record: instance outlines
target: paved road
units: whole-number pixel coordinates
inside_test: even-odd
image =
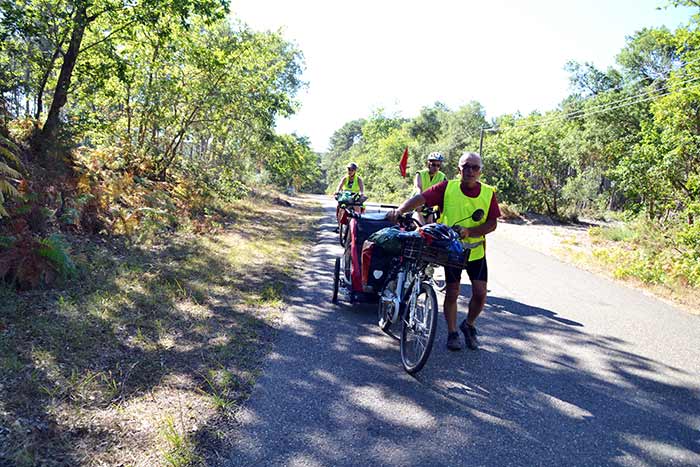
[[[513,243],[494,232],[489,239],[490,298],[480,323],[482,348],[478,351],[449,352],[444,348],[446,331],[442,317],[435,348],[424,370],[414,379],[403,372],[397,342],[377,329],[374,306],[331,305],[333,259],[340,253],[333,230],[332,205],[326,204],[328,217],[318,232],[318,243],[308,260],[306,285],[295,292],[275,349],[253,394],[242,413],[238,442],[225,465],[234,466],[380,466],[593,466],[700,465],[700,319],[645,295]],[[469,297],[469,286],[463,283],[463,295]],[[461,301],[460,317],[466,307]]]

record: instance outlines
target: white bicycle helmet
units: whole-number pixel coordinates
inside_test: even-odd
[[[438,152],[431,152],[427,157],[427,161],[437,161],[442,162],[444,161],[444,157],[442,153]]]

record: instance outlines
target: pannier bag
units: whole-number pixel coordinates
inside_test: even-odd
[[[376,243],[366,239],[363,245],[362,254],[362,281],[363,291],[368,292],[375,292],[381,290],[386,281],[390,271],[392,255],[386,251]]]
[[[353,292],[363,292],[362,281],[362,270],[361,266],[362,256],[362,247],[364,242],[371,234],[394,224],[384,219],[385,214],[371,215],[368,214],[359,218],[352,218],[349,224],[349,228],[351,255],[351,280]]]
[[[401,239],[402,231],[396,227],[386,227],[370,235],[368,239],[369,240],[377,244],[385,252],[396,256],[401,253]]]

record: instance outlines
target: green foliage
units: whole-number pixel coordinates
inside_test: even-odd
[[[171,467],[189,467],[202,460],[196,453],[193,442],[184,431],[184,427],[176,427],[174,419],[171,415],[164,419],[160,432],[161,437],[167,443],[167,448],[163,453],[165,464]]]
[[[307,139],[289,135],[284,135],[275,137],[275,142],[270,149],[270,153],[265,160],[265,167],[270,174],[271,181],[281,187],[289,187],[298,191],[307,189],[315,185],[321,177],[318,158],[311,149]]]
[[[567,179],[562,190],[562,199],[571,210],[576,214],[595,212],[599,212],[604,206],[601,199],[600,188],[603,179],[603,175],[599,169],[595,167],[590,167],[574,176]]]
[[[611,266],[616,277],[621,278],[634,278],[646,283],[666,285],[671,288],[682,287],[700,288],[700,229],[695,222],[691,222],[698,211],[684,211],[665,220],[650,222],[646,214],[641,212],[633,222],[605,227],[596,227],[588,230],[595,243],[604,245],[594,250],[594,257]]]
[[[249,187],[238,178],[233,170],[229,168],[225,168],[218,175],[215,180],[213,189],[217,193],[219,197],[225,201],[234,201],[246,197],[252,189]]]
[[[626,241],[632,241],[637,238],[637,234],[635,230],[627,225],[624,224],[620,225],[605,227],[592,227],[589,231],[589,235],[594,238],[599,237],[613,242]]]
[[[116,155],[110,168],[161,180],[194,161],[214,178],[225,170],[247,179],[279,161],[279,144],[273,132],[276,118],[292,114],[298,107],[293,97],[302,84],[299,78],[302,68],[302,53],[278,33],[252,31],[244,24],[229,21],[225,16],[228,2],[224,0],[190,0],[171,2],[138,1],[122,5],[105,0],[72,3],[61,0],[32,0],[27,2],[2,1],[3,13],[0,18],[0,31],[12,46],[0,51],[0,72],[4,72],[3,91],[13,95],[26,95],[29,113],[43,119],[50,103],[43,100],[65,98],[66,104],[57,103],[66,117],[57,120],[53,107],[38,137],[35,131],[43,126],[28,118],[19,126],[19,118],[25,118],[23,104],[11,102],[9,108],[23,134],[19,139],[40,141],[50,136],[47,127],[58,125],[60,134],[93,148],[116,148]],[[319,177],[295,166],[293,174],[287,169],[273,178],[286,180],[290,175],[297,186],[304,186],[310,178]],[[72,67],[68,41],[75,32],[83,33],[79,52]],[[59,89],[58,73],[71,66],[71,87]],[[85,23],[77,22],[78,14],[89,6]],[[288,159],[297,159],[296,148],[289,146]],[[234,191],[241,193],[246,190],[237,184]],[[68,216],[63,220],[72,225],[75,219]]]
[[[5,195],[14,198],[19,197],[19,193],[14,184],[21,176],[18,170],[14,169],[21,167],[21,162],[18,155],[19,151],[18,147],[6,136],[0,133],[0,218],[8,216],[8,213],[4,207],[5,201]],[[15,168],[11,167],[12,164]]]
[[[437,142],[440,138],[444,121],[443,115],[449,110],[441,103],[437,103],[432,107],[424,107],[418,116],[408,123],[408,131],[411,137],[415,139],[422,144],[432,144]]]
[[[9,236],[3,235],[1,236],[0,237],[0,248],[3,249],[10,248],[17,240],[17,238],[13,236]]]
[[[64,238],[59,234],[53,234],[39,241],[40,245],[38,252],[39,255],[49,260],[54,266],[63,279],[69,279],[77,276],[77,270],[75,265],[70,256],[68,246]]]

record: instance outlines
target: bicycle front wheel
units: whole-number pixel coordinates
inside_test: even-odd
[[[415,311],[412,315],[409,311],[412,304],[407,304],[407,309],[402,318],[402,328],[400,342],[401,359],[406,373],[414,374],[420,371],[426,363],[432,349],[437,329],[437,322],[438,310],[436,294],[430,284],[422,281],[418,295],[416,298]]]

